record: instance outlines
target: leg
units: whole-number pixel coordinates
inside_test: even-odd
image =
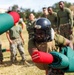
[[[11,62],[14,63],[16,59],[16,54],[17,56],[16,50],[17,46],[16,48],[16,44],[10,44],[10,48],[11,56]]]
[[[24,51],[24,47],[23,47],[22,43],[21,43],[17,45],[17,47],[22,58],[22,61],[25,61],[26,59]]]
[[[26,61],[25,53],[24,52],[24,48],[21,42],[20,44],[18,44],[17,48],[18,48],[20,55],[21,55],[23,64],[27,64],[25,65],[29,66],[31,65]]]

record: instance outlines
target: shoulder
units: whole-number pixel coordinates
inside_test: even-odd
[[[16,29],[22,30],[22,27],[19,23],[16,27]]]
[[[69,8],[66,7],[63,9],[67,10],[71,10]]]
[[[69,8],[65,7],[64,10],[68,12],[72,12],[71,11]]]
[[[63,36],[56,33],[54,39],[54,40],[60,44],[64,44],[65,40],[65,36],[64,38]]]
[[[53,14],[57,14],[57,12],[53,12]]]
[[[57,16],[57,13],[55,12],[53,12],[54,16]]]
[[[56,33],[55,34],[54,38],[58,40],[58,39],[65,38],[61,35]]]
[[[56,41],[58,39],[60,35],[59,36],[56,32],[54,38]]]

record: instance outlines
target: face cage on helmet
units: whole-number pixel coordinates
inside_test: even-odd
[[[37,39],[36,40],[36,35],[34,35],[34,40],[39,43],[44,42],[51,41],[51,28],[48,28],[44,29],[40,29],[46,32],[44,33],[46,37],[41,40]],[[34,29],[34,34],[36,34],[36,29]]]

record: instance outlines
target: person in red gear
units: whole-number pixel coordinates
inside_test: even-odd
[[[32,58],[34,57],[32,56],[34,52],[41,51],[42,52],[49,53],[53,51],[61,52],[60,51],[61,48],[60,47],[66,46],[70,46],[73,50],[73,45],[69,40],[62,36],[54,32],[53,28],[51,28],[51,22],[46,18],[41,18],[37,19],[35,24],[34,31],[34,38],[30,39],[28,43],[29,46],[28,47],[29,54],[33,57]],[[48,64],[40,63],[35,63],[38,68],[42,70],[46,70],[46,75],[64,75],[64,74],[60,69],[59,71],[55,69],[54,70],[51,66],[49,69]]]

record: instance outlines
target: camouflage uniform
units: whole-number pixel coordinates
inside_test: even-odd
[[[29,40],[29,47],[28,48],[30,49],[28,49],[31,56],[33,52],[32,48],[37,48],[39,51],[48,52],[48,53],[55,50],[56,51],[60,52],[59,48],[60,50],[60,43],[62,47],[65,43],[65,38],[62,36],[56,33],[53,41],[49,42],[45,42],[39,43],[35,42],[33,39]],[[49,69],[47,64],[37,63],[35,63],[38,68],[44,70],[48,70],[48,74],[46,75],[64,75],[62,74],[64,73],[59,70],[55,70],[51,68]]]
[[[54,12],[50,15],[49,13],[47,18],[50,20],[52,28],[56,31],[57,29],[57,14],[58,13]]]
[[[2,49],[2,45],[0,41],[0,64],[4,63],[3,62],[3,58]]]
[[[58,21],[58,29],[60,29],[60,34],[65,37],[69,39],[70,39],[71,31],[73,28],[73,17],[70,9],[66,8],[65,6],[63,10],[59,10],[57,13]]]
[[[11,41],[12,39],[12,43],[10,43],[10,47],[11,55],[11,61],[14,62],[15,62],[17,53],[16,49],[18,48],[20,54],[22,58],[22,61],[26,61],[25,60],[24,47],[23,48],[22,38],[21,40],[20,35],[22,31],[22,29],[20,25],[17,25],[13,27],[9,30],[9,34]]]
[[[34,21],[32,21],[28,20],[26,24],[26,27],[29,35],[29,39],[31,39],[33,37],[34,33],[34,26],[36,18],[35,20],[34,18]]]

